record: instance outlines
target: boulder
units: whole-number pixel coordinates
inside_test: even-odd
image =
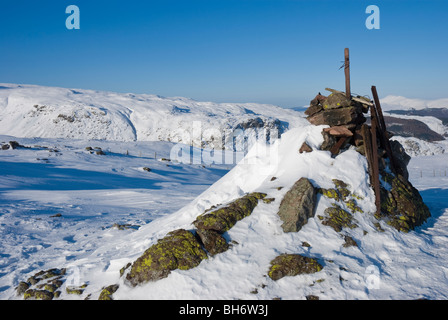
[[[401,175],[395,175],[384,173],[382,179],[390,185],[390,189],[388,190],[381,186],[381,215],[388,221],[386,222],[397,229],[397,230],[407,232],[424,223],[431,215],[428,207],[427,207],[417,189],[406,179]]]
[[[322,265],[318,263],[316,259],[311,258],[307,257],[297,254],[282,254],[271,261],[271,265],[269,270],[268,275],[272,280],[278,280],[286,276],[294,276],[302,274],[310,274],[321,271],[323,267]]]
[[[202,249],[201,245],[192,232],[182,229],[178,229],[169,233],[163,238],[158,240],[158,242],[146,250],[132,265],[131,269],[125,278],[133,286],[150,281],[155,281],[167,277],[171,271],[177,269],[186,270],[197,266],[203,260],[207,258],[206,252]]]
[[[199,229],[198,228],[197,233],[204,247],[210,255],[215,255],[222,252],[226,251],[229,247],[228,243],[226,241],[223,236],[216,231],[215,230],[207,229]]]
[[[258,203],[258,200],[266,197],[265,193],[254,192],[246,195],[234,201],[228,205],[211,212],[206,213],[199,216],[197,218],[193,223],[197,229],[203,229],[214,230],[221,234],[229,230],[238,221],[250,215]]]
[[[316,190],[309,180],[306,178],[300,178],[285,195],[280,204],[278,214],[281,220],[283,221],[282,228],[284,232],[297,232],[307,223],[308,219],[314,216],[316,203]]]

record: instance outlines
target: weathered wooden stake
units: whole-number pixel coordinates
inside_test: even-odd
[[[377,119],[375,115],[371,114],[371,136],[372,158],[372,172],[373,180],[372,182],[375,194],[375,202],[377,210],[376,212],[378,216],[381,211],[380,186],[379,177],[379,161],[378,157],[377,134],[377,129],[378,125],[377,123]]]
[[[351,99],[350,77],[350,68],[349,53],[349,49],[347,48],[346,47],[344,51],[345,59],[344,67],[345,73],[345,78],[346,94],[346,98]]]
[[[387,155],[390,161],[391,168],[394,173],[397,173],[398,166],[396,164],[395,158],[394,158],[388,135],[387,130],[382,111],[382,110],[375,85],[371,88],[374,100],[374,104],[371,108],[371,112],[374,113],[377,120],[376,124],[379,130],[379,136],[382,147],[386,150]],[[403,174],[402,171],[398,173]]]

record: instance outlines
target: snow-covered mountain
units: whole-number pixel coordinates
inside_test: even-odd
[[[398,110],[409,110],[411,109],[420,110],[428,108],[448,108],[448,98],[436,99],[431,100],[429,99],[424,99],[408,98],[401,96],[388,95],[380,100],[383,111]]]
[[[122,93],[28,85],[0,84],[0,134],[22,137],[60,138],[119,141],[172,141],[202,147],[206,144],[210,147],[218,149],[225,148],[233,137],[232,134],[239,129],[244,130],[250,129],[257,130],[275,131],[280,134],[289,128],[295,127],[300,120],[299,113],[272,105],[252,103],[225,103],[201,102],[181,97],[166,98],[157,95]]]

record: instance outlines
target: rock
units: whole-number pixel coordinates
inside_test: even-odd
[[[358,226],[353,221],[354,219],[351,213],[347,212],[338,205],[334,203],[334,206],[328,208],[323,212],[327,215],[319,218],[323,219],[322,224],[332,227],[336,232],[340,232],[344,227],[351,228],[355,228]]]
[[[209,229],[199,229],[198,228],[197,233],[205,249],[212,255],[214,255],[226,251],[229,247],[228,243],[226,241],[217,231]]]
[[[323,266],[317,262],[317,260],[297,254],[282,254],[271,261],[271,266],[268,275],[272,280],[278,280],[286,276],[294,276],[302,274],[311,274],[322,270]]]
[[[339,93],[331,93],[322,103],[324,109],[336,109],[341,108],[348,107],[352,105],[352,100],[347,98],[345,94]]]
[[[120,285],[114,284],[116,285],[112,285],[108,286],[102,290],[98,299],[99,300],[113,300],[112,295],[118,290],[119,286]]]
[[[354,106],[336,109],[325,109],[311,116],[308,116],[307,119],[311,124],[318,125],[329,125],[330,127],[334,126],[347,125],[351,124],[355,126],[364,122],[365,122],[364,116],[360,113],[358,108]]]
[[[306,178],[300,178],[285,195],[280,204],[278,214],[281,220],[283,221],[282,228],[284,232],[297,232],[306,224],[309,218],[313,217],[316,203],[316,190],[309,180]]]
[[[345,235],[344,238],[345,244],[344,242],[343,247],[349,247],[354,246],[358,247],[358,245],[354,239],[352,237]]]
[[[238,221],[250,215],[258,203],[258,200],[266,197],[266,194],[262,193],[254,192],[236,200],[226,206],[211,212],[200,215],[193,223],[197,229],[209,229],[214,230],[221,234],[229,230]]]
[[[151,170],[151,169],[147,167],[145,167],[141,168],[145,171],[150,172]]]
[[[411,158],[406,152],[404,148],[401,144],[401,143],[395,140],[390,140],[390,143],[392,151],[395,161],[395,163],[397,166],[398,173],[402,175],[406,180],[408,180],[409,174],[407,169],[407,165],[408,165],[411,159]]]
[[[337,137],[351,137],[353,136],[353,132],[346,127],[344,126],[332,126],[334,127],[326,128],[323,130],[331,135]]]
[[[24,293],[24,299],[26,300],[30,299],[41,300],[52,300],[54,296],[55,295],[51,292],[45,290],[41,290],[29,289]]]
[[[332,148],[336,143],[337,142],[335,137],[331,135],[327,132],[323,130],[322,133],[324,140],[320,147],[320,150],[329,151],[332,149]]]
[[[307,152],[311,152],[314,150],[305,142],[304,142],[299,150],[299,153],[303,153],[304,152],[309,153]]]
[[[21,281],[17,287],[16,290],[17,295],[22,295],[30,288],[30,284],[26,282]]]
[[[203,260],[207,258],[207,254],[202,248],[199,242],[191,232],[183,229],[179,229],[169,233],[163,238],[158,240],[156,244],[147,249],[133,264],[125,279],[133,286],[150,281],[155,281],[167,277],[171,271],[177,269],[186,270],[197,266]]]
[[[307,295],[306,298],[306,300],[319,300],[319,297],[315,295]]]
[[[390,190],[387,190],[383,187],[381,187],[381,214],[383,218],[386,218],[387,223],[397,229],[397,230],[407,232],[424,223],[431,215],[429,210],[418,191],[407,179],[400,175],[395,176],[391,174],[385,173],[383,175],[383,180],[390,185]]]

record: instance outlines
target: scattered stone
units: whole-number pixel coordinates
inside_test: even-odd
[[[319,297],[315,295],[307,295],[306,298],[306,300],[319,300]]]
[[[304,142],[299,150],[299,153],[304,153],[304,152],[308,153],[313,151],[313,149],[305,142]]]
[[[311,246],[308,242],[304,241],[302,243],[302,247],[311,247]]]
[[[317,260],[297,254],[282,254],[271,261],[271,266],[268,275],[272,280],[278,280],[286,276],[294,276],[302,274],[309,274],[317,272],[322,270],[323,266],[318,263]]]
[[[344,237],[345,244],[344,242],[343,247],[350,247],[354,246],[358,247],[358,246],[357,242],[350,236],[346,235]]]
[[[316,199],[316,190],[309,180],[306,178],[300,178],[285,195],[280,204],[278,214],[281,220],[283,221],[282,228],[284,232],[296,232],[300,230],[304,224],[306,224],[309,218],[313,217],[315,213]]]
[[[58,214],[52,215],[51,214],[50,218],[61,217],[62,217],[62,214],[60,213],[56,213]]]
[[[147,167],[145,167],[141,168],[145,171],[150,172],[151,170],[151,169]]]

